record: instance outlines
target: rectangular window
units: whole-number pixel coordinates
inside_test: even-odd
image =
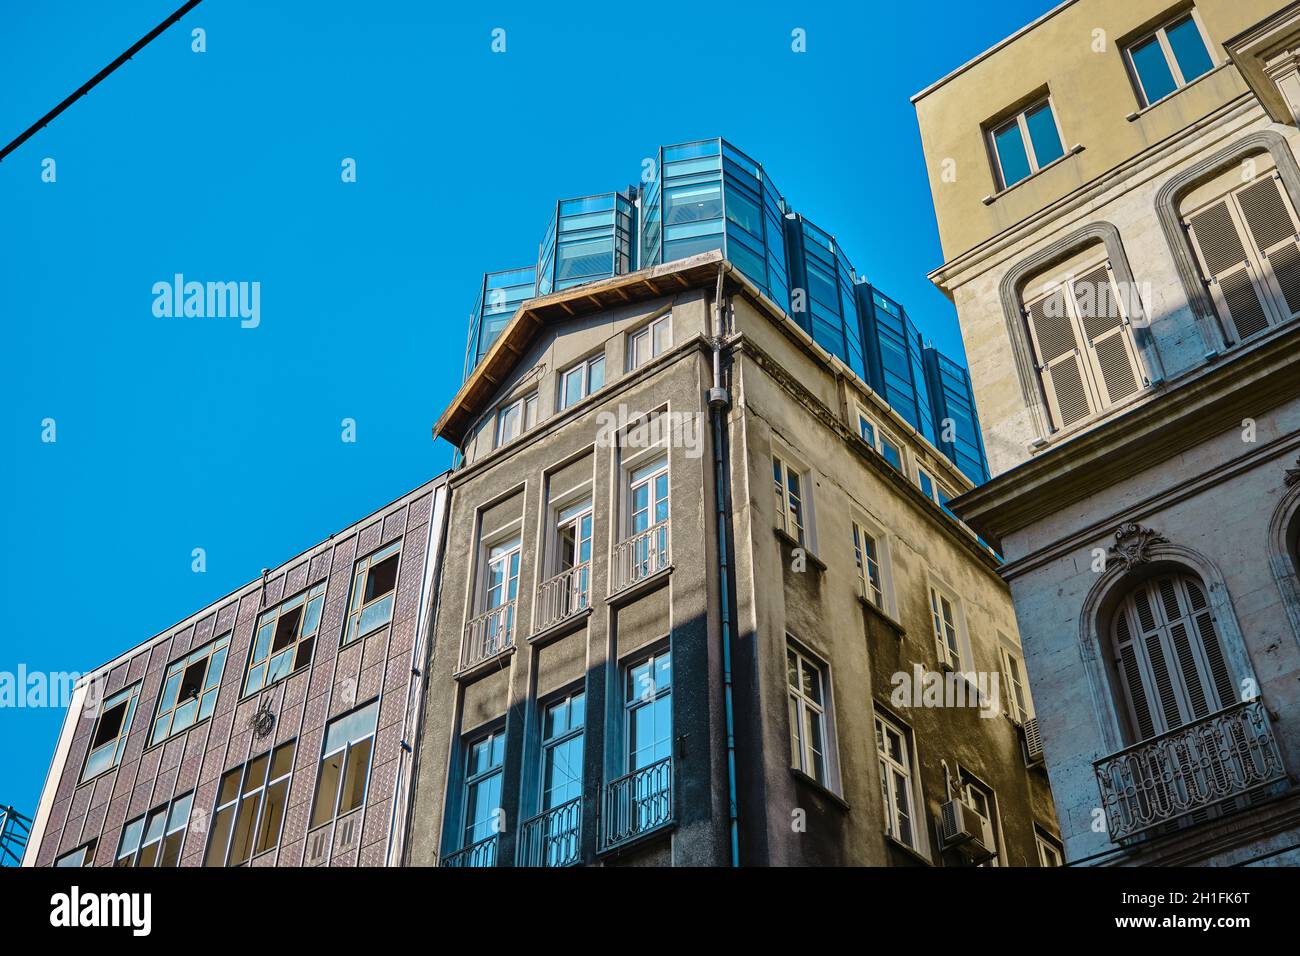
[[[903,728],[888,719],[875,715],[875,729],[881,782],[885,829],[887,834],[912,849],[918,849],[915,821],[915,810],[912,763],[909,736]]]
[[[541,738],[542,775],[541,812],[546,815],[530,826],[542,828],[525,837],[533,844],[528,864],[550,867],[565,866],[577,862],[579,855],[584,747],[585,693],[577,691],[543,707]]]
[[[260,615],[244,689],[244,696],[267,687],[311,663],[315,636],[318,632],[327,583],[323,582]]]
[[[111,696],[102,704],[91,740],[89,751],[81,777],[82,782],[118,765],[122,756],[141,688],[141,684],[137,683]]]
[[[166,673],[150,743],[155,744],[209,717],[214,710],[230,642],[232,636],[228,634],[203,646],[170,665]]]
[[[324,747],[318,772],[314,806],[310,827],[315,829],[364,805],[379,709],[378,700],[335,719],[327,725]]]
[[[495,447],[499,448],[509,443],[535,426],[537,414],[537,394],[533,393],[503,407],[498,411]]]
[[[877,536],[868,532],[862,525],[854,520],[852,528],[855,562],[859,583],[859,594],[880,609],[885,610],[883,578],[881,564],[881,545]]]
[[[1001,865],[996,810],[996,800],[992,791],[973,779],[964,777],[961,787],[961,799],[977,818],[981,829],[981,841],[992,856],[978,865],[992,868]]]
[[[604,354],[599,354],[575,365],[561,374],[560,397],[559,408],[564,409],[570,407],[600,389],[604,384]]]
[[[665,315],[646,326],[628,335],[628,371],[634,370],[671,347],[671,315]]]
[[[1057,430],[1075,424],[1141,391],[1146,384],[1126,309],[1108,260],[1085,266],[1083,270],[1060,282],[1048,285],[1043,293],[1026,301],[1024,310],[1041,386],[1053,427]]]
[[[556,515],[555,545],[551,556],[552,575],[542,586],[540,597],[542,601],[541,615],[545,622],[560,620],[590,606],[590,598],[593,516],[591,500],[587,499],[560,509]]]
[[[956,671],[962,671],[958,618],[956,598],[931,585],[929,592],[936,645],[940,663]]]
[[[626,772],[636,771],[671,757],[672,751],[671,652],[662,651],[625,668],[626,679],[624,705],[625,748]]]
[[[193,792],[190,792],[130,822],[124,827],[115,863],[116,867],[179,867],[182,847],[189,821]]]
[[[1207,39],[1199,24],[1199,15],[1193,10],[1178,17],[1125,47],[1125,54],[1142,106],[1146,107],[1161,100],[1213,69],[1214,63],[1208,48]]]
[[[78,868],[92,865],[94,856],[95,840],[87,843],[57,858],[54,864],[55,867],[69,867]]]
[[[806,544],[806,492],[803,478],[798,469],[779,456],[773,456],[773,474],[777,508],[777,526],[802,546]]]
[[[462,849],[468,848],[483,841],[496,837],[503,827],[503,814],[501,807],[505,738],[503,732],[493,732],[471,744],[467,750],[464,790],[464,825],[462,833]]]
[[[1055,841],[1041,833],[1036,827],[1035,836],[1040,867],[1060,867],[1064,865],[1063,853],[1059,845]]]
[[[355,564],[348,619],[343,639],[345,645],[391,622],[400,555],[401,544],[399,540],[360,560]]]
[[[857,412],[858,432],[861,438],[888,462],[892,467],[901,472],[903,468],[901,445],[888,434],[859,408]]]
[[[800,650],[787,643],[787,667],[788,699],[793,767],[811,777],[824,787],[830,786],[827,758],[827,720],[824,688],[825,682],[825,667]]]
[[[1023,725],[1033,716],[1032,707],[1023,662],[1017,654],[1004,647],[1001,649],[1003,668],[1003,678],[1005,686],[1008,714],[1016,723]]]
[[[1050,99],[1044,98],[995,127],[989,136],[996,164],[1000,188],[1006,189],[1031,175],[1064,155],[1062,140]]]
[[[295,742],[289,741],[222,775],[215,809],[213,814],[204,866],[238,866],[248,863],[251,858],[275,848],[278,844],[286,808],[293,763]]]

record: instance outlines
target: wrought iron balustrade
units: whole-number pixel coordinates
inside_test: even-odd
[[[664,520],[615,545],[611,562],[611,594],[616,593],[666,568],[669,563],[669,520]]]
[[[513,645],[515,628],[516,602],[512,600],[475,617],[466,625],[462,649],[460,669],[464,670],[492,657]]]
[[[670,824],[673,820],[673,771],[672,758],[668,757],[618,778],[604,788],[602,810],[602,848],[608,848],[623,843]]]
[[[590,586],[591,566],[589,561],[562,572],[545,581],[538,587],[537,618],[534,629],[539,632],[584,610],[590,606]]]
[[[582,798],[580,797],[559,805],[536,816],[526,822],[521,829],[521,835],[518,864],[525,867],[564,867],[577,863],[580,857]]]
[[[497,854],[499,835],[495,834],[487,838],[462,849],[446,855],[441,862],[442,867],[493,867],[497,865]]]

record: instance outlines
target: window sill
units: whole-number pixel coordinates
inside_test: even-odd
[[[549,625],[528,638],[526,642],[532,645],[542,646],[579,628],[593,614],[593,609],[590,605],[585,608]]]
[[[1160,99],[1128,114],[1125,118],[1131,123],[1145,117],[1147,113],[1176,98],[1182,93],[1221,71],[1228,66],[1230,61],[1226,61],[1213,67],[1205,73],[1190,82],[1166,95]]]
[[[851,807],[845,800],[809,775],[795,767],[790,767],[790,772],[797,784],[801,784],[812,790],[819,796],[829,801],[839,809],[846,813],[850,812]]]
[[[658,587],[670,577],[675,566],[671,564],[654,573],[607,596],[606,604],[611,607],[618,607],[627,603]]]
[[[516,652],[516,645],[512,644],[493,655],[478,662],[466,668],[454,672],[452,678],[461,683],[471,681],[493,670],[504,669],[509,659]]]
[[[892,835],[888,833],[882,833],[887,845],[905,854],[916,862],[928,867],[933,867],[934,863],[931,859],[915,848],[908,845]]]
[[[991,205],[1002,198],[1023,185],[1038,178],[1043,174],[1055,168],[1083,151],[1085,147],[1081,144],[1076,144],[1061,156],[1013,184],[985,197],[980,201],[986,206]]]
[[[809,563],[820,572],[825,572],[828,567],[806,544],[800,544],[796,538],[779,526],[774,526],[774,532],[777,538],[791,549],[801,549]]]
[[[858,599],[871,613],[896,632],[897,638],[902,639],[906,637],[906,631],[903,625],[891,615],[864,596],[859,594]]]

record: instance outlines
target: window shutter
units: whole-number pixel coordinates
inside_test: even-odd
[[[1213,622],[1213,617],[1203,592],[1197,583],[1189,579],[1184,579],[1197,632],[1201,641],[1213,686],[1218,696],[1218,710],[1235,703],[1237,698],[1233,682],[1224,657],[1221,643]]]
[[[1298,233],[1294,212],[1276,177],[1270,176],[1239,191],[1236,197],[1250,236],[1265,263],[1265,273],[1274,282],[1281,301],[1285,306],[1279,309],[1286,319],[1300,312],[1300,247],[1297,242]]]
[[[1208,282],[1220,314],[1228,317],[1237,341],[1268,327],[1268,316],[1258,283],[1257,269],[1252,262],[1229,206],[1230,201],[1226,198],[1192,217],[1187,224],[1201,263],[1203,276]]]
[[[1117,612],[1116,623],[1117,663],[1129,706],[1130,714],[1139,739],[1144,740],[1154,736],[1155,732],[1153,720],[1135,644],[1132,637],[1126,609],[1122,608]]]
[[[1160,627],[1153,610],[1146,585],[1135,592],[1132,599],[1142,638],[1142,648],[1145,652],[1151,681],[1152,695],[1158,707],[1158,714],[1162,719],[1155,729],[1157,733],[1182,726],[1184,719],[1174,678],[1170,670],[1168,658]]]
[[[1052,420],[1059,427],[1064,427],[1089,416],[1095,410],[1087,387],[1081,352],[1073,324],[1067,308],[1063,289],[1058,288],[1047,296],[1026,306],[1026,317],[1037,358],[1038,367]]]
[[[1108,262],[1104,263],[1073,282],[1073,291],[1078,312],[1090,353],[1096,385],[1103,396],[1103,405],[1114,404],[1136,393],[1142,386],[1142,374],[1123,304],[1116,294]]]

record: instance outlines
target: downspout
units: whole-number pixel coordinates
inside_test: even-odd
[[[731,648],[732,613],[730,600],[729,533],[730,476],[724,453],[726,414],[730,403],[729,392],[722,382],[721,351],[725,328],[723,305],[723,278],[728,267],[725,261],[719,264],[715,294],[712,351],[712,385],[708,394],[714,453],[715,497],[718,546],[718,580],[720,604],[720,633],[722,645],[724,702],[727,757],[730,859],[732,868],[740,865],[739,842],[739,822],[736,775],[736,756]]]

